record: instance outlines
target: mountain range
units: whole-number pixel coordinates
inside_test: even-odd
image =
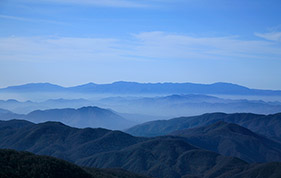
[[[9,121],[4,121],[0,122],[0,148],[5,148],[29,151],[37,154],[52,156],[63,159],[82,166],[101,168],[120,168],[140,174],[153,177],[169,178],[192,177],[256,177],[257,175],[265,177],[280,177],[281,163],[274,163],[274,162],[258,164],[250,164],[238,158],[225,156],[219,154],[190,144],[187,140],[187,137],[169,136],[165,136],[149,138],[135,137],[120,131],[114,131],[103,129],[93,129],[89,128],[83,129],[73,128],[58,122],[49,122],[37,124],[21,120],[13,120]],[[244,133],[243,128],[237,131]],[[210,126],[215,132],[216,129]]]
[[[260,114],[244,113],[224,114],[226,113],[206,113],[208,114],[198,115],[200,116],[181,117],[168,120],[161,120],[148,122],[138,125],[126,130],[127,133],[137,136],[155,136],[166,135],[176,131],[191,128],[210,125],[215,123],[219,121],[222,121],[230,123],[234,123],[244,127],[254,132],[265,136],[269,138],[281,141],[281,113],[265,115]]]
[[[23,102],[18,101],[14,99],[4,100],[0,100],[0,114],[2,114],[2,118],[12,118],[12,113],[6,110],[9,110],[15,113],[26,114],[36,110],[49,110],[54,108],[58,109],[73,108],[78,108],[90,106],[97,106],[101,108],[110,108],[117,112],[114,113],[130,121],[135,121],[136,123],[141,123],[152,120],[167,119],[183,116],[192,116],[207,113],[220,112],[231,113],[241,112],[263,114],[273,114],[281,111],[281,102],[277,101],[273,102],[258,100],[234,99],[226,99],[213,96],[198,94],[193,94],[177,95],[160,96],[152,96],[148,97],[140,96],[128,96],[108,97],[96,99],[65,99],[61,98],[55,99],[49,99],[45,101],[37,102],[28,100]],[[3,116],[5,112],[6,116]]]
[[[115,129],[120,130],[131,127],[131,126],[135,125],[135,122],[126,119],[114,112],[110,110],[92,106],[87,106],[89,107],[84,107],[76,109],[68,108],[60,109],[38,110],[33,111],[27,114],[18,114],[6,111],[7,112],[0,113],[0,120],[19,119],[23,119],[37,123],[49,121],[59,121],[69,125],[82,128],[89,127],[95,127],[93,128],[101,127],[111,129]]]
[[[189,129],[179,130],[172,133],[172,135],[178,136],[186,138],[187,142],[198,147],[213,151],[221,154],[227,156],[232,156],[237,157],[244,160],[248,162],[260,162],[281,161],[281,143],[274,141],[263,136],[255,133],[247,129],[236,124],[231,123],[227,123],[223,121],[219,121],[215,123],[210,125]]]
[[[0,122],[0,141],[1,139],[0,148],[8,148],[12,149],[29,151],[37,154],[54,156],[60,158],[70,161],[75,162],[88,156],[102,152],[109,151],[118,150],[144,140],[144,138],[134,137],[128,134],[118,131],[113,131],[100,128],[93,129],[89,128],[81,129],[70,127],[59,122],[48,122],[37,124],[28,121],[20,120],[13,120],[9,121],[4,121]]]
[[[281,95],[281,91],[277,90],[266,90],[250,89],[246,87],[234,84],[221,82],[212,84],[206,84],[184,83],[148,83],[126,82],[121,81],[108,84],[100,84],[90,83],[82,85],[71,87],[64,87],[48,83],[31,83],[23,85],[15,86],[11,86],[4,88],[0,89],[0,92],[14,92],[18,93],[31,92],[67,92],[90,93],[100,93],[123,94],[217,94],[240,95]]]
[[[281,111],[281,102],[267,102],[260,100],[233,99],[225,99],[213,96],[204,95],[200,94],[193,94],[177,95],[172,95],[165,96],[145,97],[110,97],[102,99],[97,102],[96,103],[104,107],[111,108],[120,112],[142,113],[142,114],[159,116],[166,117],[192,116],[207,113],[220,112],[231,113],[242,112],[262,114],[273,114]]]
[[[246,87],[228,83],[201,84],[185,83],[152,83],[117,82],[110,84],[97,84],[91,83],[73,87],[64,87],[47,83],[36,83],[9,87],[0,89],[1,97],[18,96],[24,98],[35,95],[39,100],[25,100],[21,102],[14,99],[0,100],[0,148],[6,150],[0,150],[0,177],[25,177],[35,176],[46,167],[42,173],[56,177],[61,176],[58,170],[63,169],[62,174],[78,177],[144,177],[140,175],[158,178],[197,178],[201,177],[210,178],[217,177],[221,178],[232,177],[240,178],[253,177],[268,177],[277,178],[281,177],[281,112],[281,101],[248,100],[246,96],[253,96],[260,99],[264,96],[275,98],[281,97],[281,91],[250,89]],[[229,99],[237,97],[241,94],[243,99]]]
[[[80,108],[82,107],[94,105],[96,103],[89,100],[83,99],[82,98],[78,99],[68,99],[59,98],[55,99],[49,99],[44,101],[38,102],[28,100],[23,102],[13,99],[4,100],[0,100],[0,108],[2,108],[2,110],[11,111],[15,113],[26,114],[31,112],[35,110],[43,110],[57,108],[57,109],[70,108]],[[1,111],[0,109],[0,113],[2,113]]]

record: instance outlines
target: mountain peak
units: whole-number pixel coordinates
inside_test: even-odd
[[[88,86],[87,87],[95,86],[99,84],[97,84],[92,82],[87,83],[82,85],[75,86],[78,87],[80,86],[81,87],[85,86],[84,87]]]
[[[100,108],[96,106],[83,106],[85,107],[78,108],[77,111],[83,111],[81,112],[86,111],[109,111],[109,112],[111,111],[101,108]]]

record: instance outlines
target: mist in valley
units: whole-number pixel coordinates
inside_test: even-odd
[[[104,126],[111,129],[123,129],[127,126],[118,127],[118,123],[115,127],[107,127],[106,124],[91,124],[85,120],[91,120],[92,116],[88,116],[84,121],[79,119],[75,121],[72,119],[67,120],[62,118],[52,116],[44,116],[43,121],[38,115],[38,119],[26,117],[22,117],[22,115],[27,115],[37,110],[68,109],[77,109],[90,106],[102,108],[108,110],[125,119],[128,123],[127,127],[146,122],[156,120],[164,120],[184,116],[191,116],[200,115],[206,113],[222,112],[225,113],[246,113],[269,114],[277,113],[281,111],[281,102],[279,102],[278,97],[269,96],[225,95],[213,95],[191,94],[171,94],[167,95],[159,93],[158,95],[154,94],[110,94],[106,93],[102,94],[92,93],[66,92],[31,92],[9,93],[5,92],[0,94],[0,108],[8,110],[18,115],[9,115],[5,116],[5,119],[26,119],[38,123],[50,120],[59,121],[75,127],[87,127]]]

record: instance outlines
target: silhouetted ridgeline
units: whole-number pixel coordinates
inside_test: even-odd
[[[17,86],[12,86],[5,88],[0,89],[1,92],[64,92],[68,92],[91,93],[102,93],[125,94],[129,93],[134,94],[148,93],[177,94],[189,94],[193,93],[202,94],[218,94],[241,95],[281,95],[281,91],[265,90],[250,89],[239,85],[228,83],[201,84],[189,83],[148,83],[126,82],[116,82],[111,84],[98,84],[90,83],[82,85],[71,87],[63,87],[56,85],[48,83],[33,83]]]

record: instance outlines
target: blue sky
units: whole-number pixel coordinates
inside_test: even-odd
[[[281,0],[275,0],[157,0],[83,0],[77,1],[71,0],[0,0],[0,87],[22,84],[32,82],[48,82],[66,86],[71,86],[90,82],[101,83],[110,83],[116,81],[159,82],[186,82],[203,83],[226,82],[240,84],[251,88],[272,89],[281,89]]]

